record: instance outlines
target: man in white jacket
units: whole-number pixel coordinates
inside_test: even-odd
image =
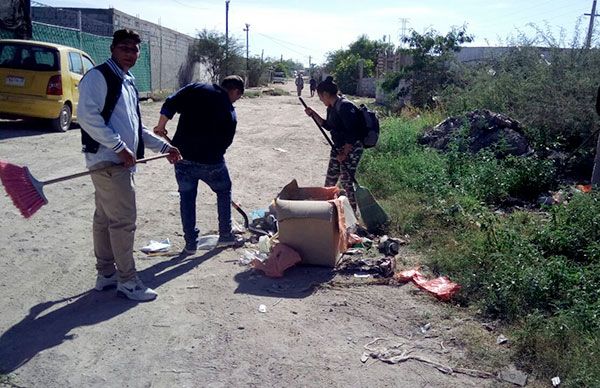
[[[92,69],[85,75],[79,85],[78,120],[82,129],[82,139],[87,167],[92,170],[110,166],[110,168],[90,174],[95,190],[95,201],[96,207],[93,220],[93,236],[97,275],[95,287],[98,291],[117,286],[117,294],[134,300],[145,301],[155,299],[158,293],[143,284],[137,275],[133,254],[134,237],[136,226],[136,210],[134,178],[136,159],[143,158],[144,144],[153,151],[170,154],[167,158],[172,164],[181,158],[179,151],[144,127],[141,121],[138,95],[130,69],[134,66],[139,56],[140,36],[132,30],[119,30],[114,33],[111,48],[111,58]]]

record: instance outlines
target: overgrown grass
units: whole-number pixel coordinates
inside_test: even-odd
[[[261,90],[246,90],[244,93],[243,98],[256,98],[261,97],[263,93],[262,92]]]
[[[290,93],[287,91],[283,89],[278,87],[274,87],[274,88],[265,89],[263,92],[264,95],[279,96],[289,95]]]
[[[560,376],[564,387],[585,387],[600,386],[600,358],[598,349],[600,335],[600,194],[574,194],[567,203],[536,211],[495,212],[496,205],[509,197],[535,199],[542,192],[555,184],[552,166],[545,161],[533,158],[512,158],[497,160],[490,151],[472,155],[452,150],[445,154],[420,146],[416,140],[423,129],[442,120],[441,114],[433,112],[411,118],[403,117],[389,118],[383,121],[380,143],[376,149],[366,152],[361,162],[359,179],[381,199],[392,219],[392,233],[410,233],[417,246],[429,253],[428,265],[434,272],[448,275],[463,286],[457,301],[474,307],[484,315],[502,320],[512,331],[521,365],[547,377]]]

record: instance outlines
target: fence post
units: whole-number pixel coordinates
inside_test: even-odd
[[[78,32],[78,37],[79,49],[83,49],[82,40],[82,14],[81,10],[78,10],[77,14]]]

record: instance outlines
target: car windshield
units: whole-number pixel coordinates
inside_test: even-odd
[[[8,42],[2,42],[0,45],[0,67],[16,69],[42,71],[55,71],[59,70],[59,57],[57,49],[47,47]]]
[[[283,77],[285,76],[284,72],[274,72],[274,76],[277,77]]]

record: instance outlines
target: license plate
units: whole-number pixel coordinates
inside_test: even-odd
[[[25,85],[25,79],[24,77],[12,76],[7,76],[5,79],[5,85],[9,86],[13,86],[22,87]]]

